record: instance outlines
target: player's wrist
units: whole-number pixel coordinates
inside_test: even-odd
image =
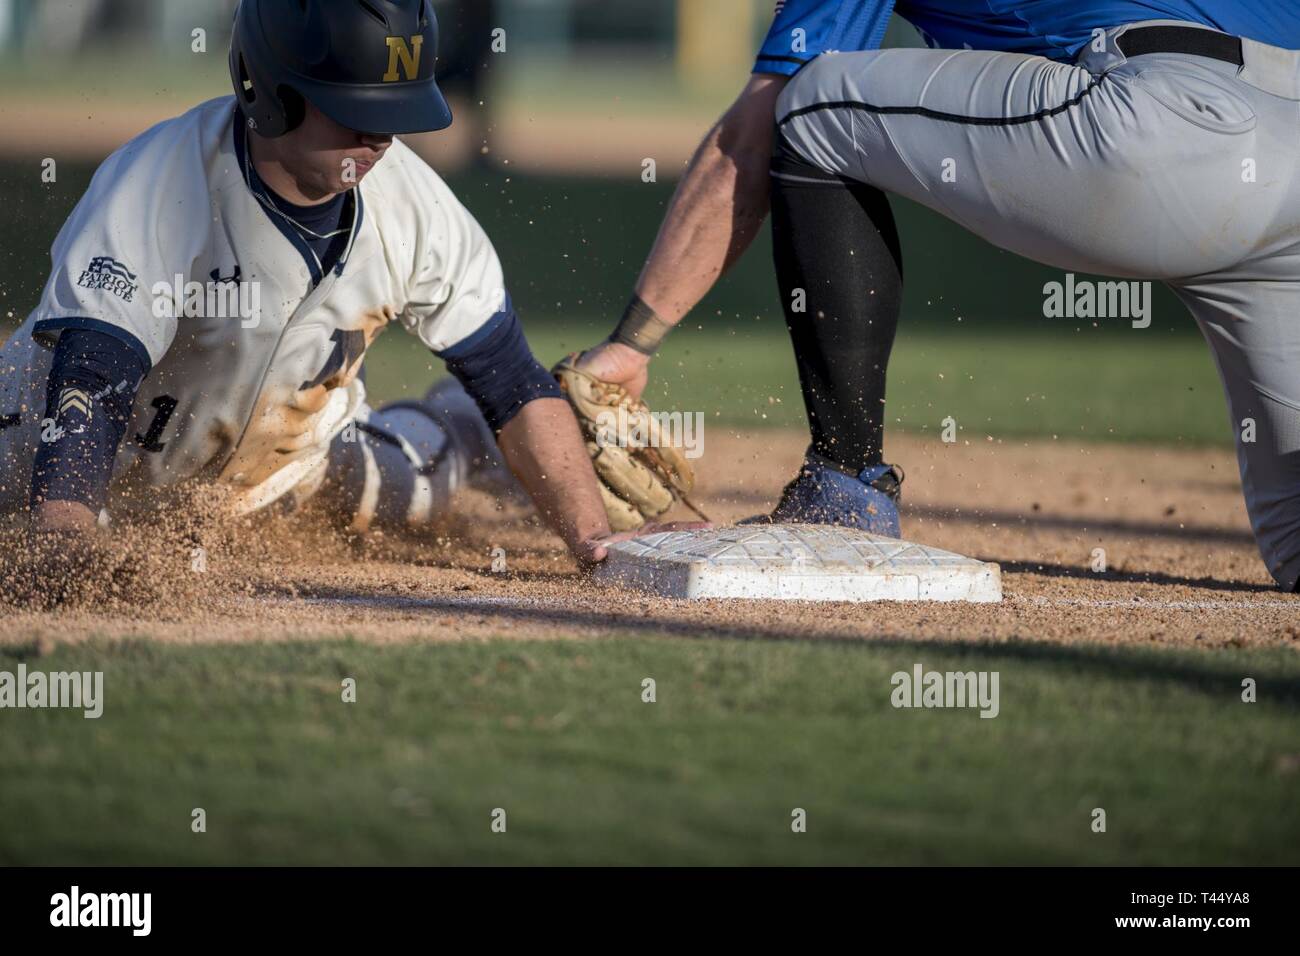
[[[572,555],[582,564],[598,561],[604,556],[594,557],[600,551],[604,540],[613,534],[602,505],[601,511],[582,516],[578,521],[561,531],[561,535]]]
[[[674,328],[674,324],[663,318],[638,295],[634,295],[617,326],[606,341],[612,345],[618,345],[641,356],[647,361],[655,355],[670,331]]]
[[[607,340],[597,347],[608,352],[610,358],[614,359],[620,367],[648,367],[653,357],[626,344]]]

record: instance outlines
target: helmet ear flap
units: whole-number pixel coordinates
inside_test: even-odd
[[[246,113],[253,108],[258,98],[257,90],[248,72],[245,57],[236,50],[232,50],[231,65],[237,100]]]
[[[264,90],[255,79],[249,63],[244,54],[237,32],[233,39],[229,59],[229,67],[237,102],[247,127],[265,136],[280,135],[275,130],[278,110],[273,102],[269,102]]]
[[[231,47],[229,65],[237,100],[248,127],[265,138],[276,138],[294,129],[304,121],[306,111],[305,102],[300,94],[287,85],[272,86],[273,80],[258,68],[258,58],[245,55],[244,38],[237,24]]]
[[[283,107],[284,121],[283,132],[288,133],[300,126],[305,119],[306,109],[305,99],[295,90],[288,86],[283,85],[276,91]]]

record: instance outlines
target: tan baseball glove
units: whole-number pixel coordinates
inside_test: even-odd
[[[659,423],[644,402],[632,398],[622,386],[602,381],[576,367],[576,353],[555,366],[552,370],[575,411],[592,460],[612,530],[617,531],[636,530],[667,512],[678,499],[707,521],[707,517],[688,499],[694,484],[694,471],[682,451],[663,440]]]

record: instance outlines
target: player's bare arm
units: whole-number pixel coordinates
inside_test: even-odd
[[[540,399],[525,405],[500,434],[500,444],[508,464],[528,492],[542,517],[562,539],[582,566],[598,563],[606,557],[611,532],[586,450],[569,404],[555,399]],[[78,501],[55,500],[39,502],[33,510],[33,529],[42,533],[91,533],[96,527],[97,515],[88,505]]]
[[[635,397],[639,397],[647,383],[649,362],[662,338],[697,305],[719,279],[748,249],[767,216],[769,205],[769,167],[773,138],[772,116],[777,99],[788,80],[783,75],[757,74],[750,78],[740,95],[704,138],[675,194],[635,289],[636,296],[624,321],[609,340],[588,351],[577,364],[602,380],[623,385]]]
[[[603,543],[611,532],[589,457],[573,414],[566,402],[554,399],[540,399],[526,405],[501,432],[499,440],[506,462],[529,494],[543,520],[558,534],[581,564],[588,565],[602,560],[606,555]]]

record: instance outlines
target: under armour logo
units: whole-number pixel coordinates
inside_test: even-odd
[[[210,273],[210,277],[213,282],[218,284],[237,283],[241,280],[241,270],[240,265],[236,264],[232,275],[228,277],[221,277],[219,269],[213,269]]]

